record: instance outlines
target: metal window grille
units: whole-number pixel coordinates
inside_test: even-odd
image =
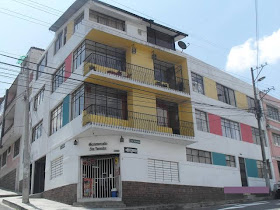
[[[261,142],[259,134],[259,130],[257,128],[251,127],[252,132],[253,142],[258,145],[261,145]],[[264,131],[262,131],[262,136],[264,143],[265,146],[267,146],[266,140],[265,137]]]
[[[236,105],[235,93],[234,90],[231,89],[222,85],[217,83],[216,86],[217,88],[218,100],[231,105],[233,106],[237,106]]]
[[[239,140],[241,140],[240,129],[239,123],[226,119],[222,118],[221,120],[222,130],[223,136],[234,139]]]
[[[51,112],[51,134],[55,133],[58,130],[62,127],[62,119],[63,117],[62,112],[63,108],[63,104],[61,103],[60,105]]]
[[[37,94],[34,99],[34,108],[37,109],[39,105],[43,102],[44,97],[45,85]]]
[[[204,88],[203,77],[197,74],[192,72],[191,74],[192,80],[192,85],[193,91],[199,93],[204,94]]]
[[[274,144],[278,146],[280,146],[280,135],[274,133],[272,134],[273,136]]]
[[[7,150],[3,153],[2,162],[2,167],[6,165],[7,161]]]
[[[73,56],[74,69],[78,68],[84,61],[85,59],[85,41],[74,51]]]
[[[248,96],[247,95],[248,108],[248,112],[255,113],[256,113],[255,106],[255,100],[252,98]]]
[[[152,180],[156,181],[169,182],[179,182],[179,169],[178,162],[166,161],[162,160],[148,159],[148,177]]]
[[[57,177],[62,175],[63,173],[63,156],[60,157],[55,159],[56,160],[51,161],[51,179],[53,179]]]
[[[119,19],[103,14],[100,13],[92,10],[90,10],[89,19],[93,21],[110,27],[120,30],[125,31],[125,21],[123,21]]]
[[[63,65],[54,73],[53,78],[52,85],[52,89],[53,93],[64,81],[65,73],[65,63],[63,63]]]
[[[54,52],[54,54],[56,54],[58,50],[62,47],[63,31],[60,33],[59,32],[57,39],[56,39],[54,47],[55,47]]]
[[[211,152],[200,150],[188,148],[186,148],[187,160],[187,161],[200,163],[211,164],[212,164],[212,156]]]
[[[43,125],[43,121],[40,122],[33,128],[32,133],[32,142],[33,142],[42,136]]]
[[[78,116],[83,112],[84,108],[84,85],[83,85],[77,89],[72,95],[72,119],[76,118]]]
[[[268,116],[270,118],[277,121],[280,121],[280,118],[278,109],[270,106],[267,106]]]
[[[235,157],[230,155],[226,155],[226,165],[232,167],[236,167],[236,164]]]
[[[195,110],[196,120],[197,128],[198,130],[207,132],[209,131],[208,127],[208,123],[207,116],[206,112],[201,111],[199,110]]]
[[[147,27],[147,41],[150,43],[163,47],[170,49],[175,50],[174,37],[173,37],[169,35],[153,29],[149,27]]]
[[[18,139],[14,144],[14,157],[15,157],[19,154],[20,148],[20,139]]]

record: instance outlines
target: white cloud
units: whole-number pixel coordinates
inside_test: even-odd
[[[244,43],[240,45],[232,47],[227,57],[226,70],[233,72],[243,72],[247,70],[251,67],[256,67],[256,42],[251,38]],[[272,35],[263,37],[259,40],[259,58],[261,64],[266,62],[270,64],[274,64],[280,61],[280,29],[275,32],[274,31]]]

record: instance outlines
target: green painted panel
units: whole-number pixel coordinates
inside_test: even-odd
[[[258,178],[258,172],[256,160],[250,159],[245,159],[246,169],[248,178],[249,177],[253,177]]]
[[[216,165],[226,166],[226,155],[224,154],[212,152],[213,164]]]
[[[70,96],[68,95],[64,98],[63,103],[63,117],[62,126],[66,125],[67,123],[68,125],[69,120],[69,116],[70,118],[69,114],[70,100]]]

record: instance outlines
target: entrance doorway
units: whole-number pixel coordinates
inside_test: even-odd
[[[239,156],[239,161],[240,171],[242,186],[248,186],[247,175],[246,171],[246,167],[244,158],[240,157]]]
[[[44,156],[44,157],[40,159],[35,162],[34,179],[34,184],[33,191],[34,195],[36,193],[40,193],[44,191],[45,177],[45,172],[46,156]]]
[[[120,185],[119,186],[120,180],[120,172],[119,157],[116,155],[109,156],[96,156],[82,157],[82,198],[104,198],[119,197]]]

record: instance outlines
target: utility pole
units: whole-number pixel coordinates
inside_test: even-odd
[[[265,152],[265,148],[262,133],[261,123],[262,111],[260,105],[260,101],[257,97],[257,93],[255,85],[256,79],[255,81],[254,74],[254,70],[255,69],[251,68],[251,73],[253,86],[254,92],[254,100],[255,104],[256,116],[258,123],[258,128],[261,145],[261,149],[263,162],[263,171],[266,184],[266,188],[267,186],[269,189],[269,193],[271,190],[270,185],[270,181],[268,175],[268,170],[266,158]],[[260,74],[260,71],[259,73],[257,76],[257,78],[259,74]],[[258,81],[260,81],[259,79]],[[262,67],[263,69],[263,66]]]
[[[24,139],[23,158],[23,180],[22,199],[22,203],[29,203],[30,183],[30,152],[29,133],[29,78],[29,73],[27,69],[24,69],[25,63],[24,61],[22,67],[23,70],[22,75],[23,81],[25,81],[25,85],[24,104],[24,136],[23,141]]]

